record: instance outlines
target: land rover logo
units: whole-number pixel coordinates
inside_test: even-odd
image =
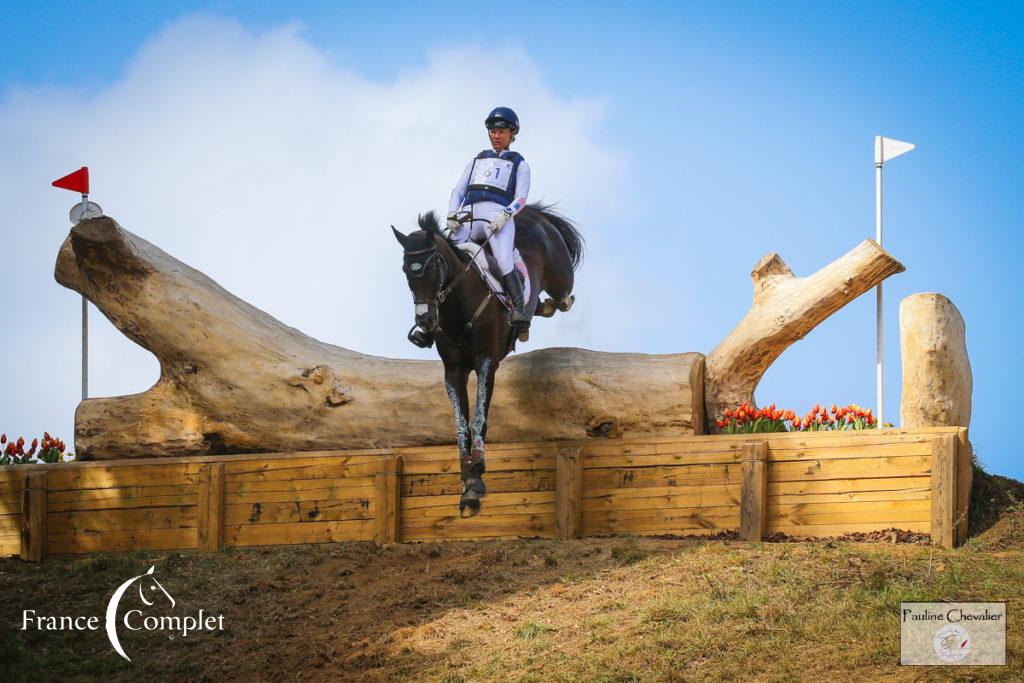
[[[412,263],[410,267],[411,270],[416,271],[420,270],[422,268],[422,264],[418,263]]]

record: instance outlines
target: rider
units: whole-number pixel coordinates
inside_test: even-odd
[[[530,322],[525,312],[523,283],[514,267],[513,250],[515,239],[515,222],[513,217],[526,206],[530,185],[530,169],[522,155],[508,148],[520,130],[518,117],[511,108],[499,107],[490,112],[485,121],[492,149],[482,151],[469,162],[451,194],[447,224],[453,243],[462,243],[470,239],[483,243],[491,236],[492,251],[501,270],[503,284],[512,302],[513,310],[510,315],[510,324],[521,333],[529,328]],[[465,223],[458,221],[459,211],[468,211],[473,221]]]

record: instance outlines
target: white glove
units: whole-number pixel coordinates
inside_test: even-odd
[[[446,226],[449,231],[453,232],[458,230],[461,226],[460,222],[456,220],[456,214],[453,212],[448,214]]]
[[[506,207],[506,208],[492,219],[490,225],[490,229],[492,233],[498,232],[512,215],[512,210]]]

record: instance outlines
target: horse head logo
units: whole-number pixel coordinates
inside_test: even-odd
[[[154,577],[155,564],[146,573],[134,577],[121,584],[113,594],[106,610],[106,631],[109,639],[116,652],[130,663],[131,660],[124,651],[120,643],[116,629],[117,610],[121,599],[131,586],[137,582],[140,600],[148,607],[153,606],[161,594],[167,598],[173,610],[175,604],[175,600]]]

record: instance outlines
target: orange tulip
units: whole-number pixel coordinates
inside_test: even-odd
[[[732,412],[731,411],[730,409],[726,409],[724,412],[724,417],[727,418],[731,417]]]

